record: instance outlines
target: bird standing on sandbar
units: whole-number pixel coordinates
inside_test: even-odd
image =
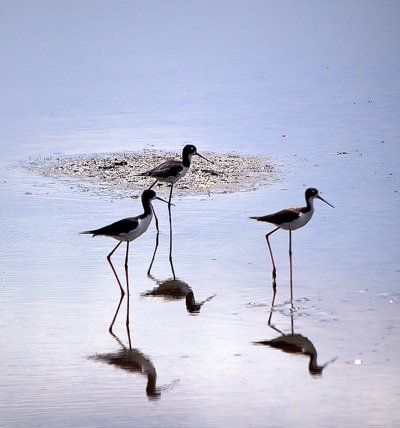
[[[169,159],[148,171],[138,175],[143,176],[151,177],[156,179],[155,182],[148,188],[151,189],[158,181],[163,182],[170,183],[171,187],[169,200],[169,204],[171,204],[172,195],[173,189],[174,184],[187,173],[191,163],[191,159],[193,155],[197,155],[208,162],[213,163],[207,159],[203,156],[198,153],[195,146],[189,144],[184,147],[182,151],[182,160]]]
[[[165,182],[171,184],[171,186],[168,204],[170,232],[170,247],[169,258],[172,272],[175,280],[175,274],[172,259],[172,229],[171,206],[172,195],[174,184],[187,173],[191,163],[191,159],[193,155],[197,155],[208,162],[213,163],[197,152],[197,148],[193,145],[189,144],[184,146],[182,153],[182,160],[169,159],[148,171],[138,175],[140,176],[151,177],[156,179],[152,185],[148,188],[150,189],[158,182]],[[155,215],[155,219],[157,231],[156,244],[152,260],[148,269],[148,275],[150,275],[151,268],[154,260],[158,245],[158,237],[159,235],[158,220]]]
[[[168,202],[156,196],[156,193],[152,190],[145,190],[142,194],[141,198],[144,211],[141,215],[135,217],[131,217],[120,220],[104,227],[98,229],[81,232],[81,234],[91,234],[94,236],[105,236],[113,238],[120,241],[114,248],[107,257],[107,259],[113,271],[119,285],[122,297],[125,293],[117,274],[111,261],[111,257],[122,242],[126,242],[127,244],[125,262],[125,266],[127,290],[129,294],[128,269],[128,261],[129,243],[143,234],[148,228],[153,217],[153,213],[152,200],[157,199],[166,203]]]
[[[332,207],[334,207],[320,196],[316,188],[308,188],[305,192],[306,206],[297,208],[288,208],[272,214],[258,217],[249,217],[252,219],[263,222],[267,222],[278,226],[270,232],[266,234],[266,238],[271,258],[272,264],[273,291],[272,306],[273,308],[276,294],[276,269],[271,247],[269,241],[269,236],[279,229],[289,230],[289,248],[290,270],[290,301],[293,308],[292,268],[292,259],[291,236],[292,230],[296,230],[306,225],[311,219],[314,212],[314,207],[313,203],[315,198],[319,199]]]

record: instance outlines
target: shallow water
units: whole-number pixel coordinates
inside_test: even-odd
[[[75,10],[68,4],[47,5],[45,22],[38,2],[4,6],[1,29],[8,68],[2,69],[3,93],[0,116],[2,158],[0,184],[2,227],[0,327],[2,332],[0,400],[0,425],[5,426],[203,426],[398,426],[400,422],[399,401],[399,224],[395,216],[399,211],[399,147],[398,106],[399,96],[398,5],[387,1],[384,8],[368,2],[361,10],[354,5],[297,7],[255,2],[250,8],[239,2],[227,9],[221,3],[185,4],[170,2],[156,10],[143,3],[96,7],[89,2]],[[174,246],[173,257],[176,276],[192,290],[197,302],[207,300],[198,313],[188,312],[185,300],[143,295],[171,277],[168,259],[168,219],[165,204],[154,202],[161,226],[160,245],[152,272],[155,279],[146,276],[155,241],[155,226],[130,246],[129,335],[126,326],[127,297],[123,301],[111,335],[108,331],[119,302],[119,289],[106,258],[116,242],[77,234],[142,211],[138,200],[112,198],[111,194],[82,191],[77,184],[30,174],[20,166],[31,157],[136,150],[147,148],[178,150],[189,140],[202,151],[265,155],[274,158],[282,180],[255,191],[221,195],[176,197],[173,209]],[[318,365],[328,364],[319,375],[309,373],[308,357],[253,343],[277,338],[282,333],[267,326],[271,300],[271,267],[264,235],[270,228],[247,219],[251,215],[261,215],[303,202],[305,187],[316,186],[335,209],[317,201],[315,214],[309,225],[293,233],[295,312],[290,316],[287,233],[281,230],[271,237],[277,268],[278,293],[272,322],[280,332],[301,334],[315,345]],[[123,281],[124,246],[114,255],[114,264]]]

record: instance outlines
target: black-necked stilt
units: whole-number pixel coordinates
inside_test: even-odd
[[[296,230],[302,227],[308,223],[312,217],[314,210],[313,202],[316,197],[332,207],[334,206],[326,201],[318,194],[318,190],[314,188],[308,188],[305,192],[306,206],[297,208],[288,208],[272,214],[258,217],[249,217],[258,221],[271,223],[278,227],[266,234],[266,238],[271,258],[272,264],[273,292],[272,306],[274,305],[276,290],[276,269],[271,247],[269,241],[269,236],[279,229],[289,230],[289,247],[290,269],[290,290],[291,304],[293,305],[292,273],[292,261],[291,234],[292,230]]]
[[[197,148],[193,145],[189,144],[184,146],[182,153],[182,160],[169,159],[161,164],[146,172],[139,174],[141,176],[151,177],[156,179],[152,185],[148,188],[150,189],[158,182],[165,182],[171,184],[168,206],[169,214],[170,238],[170,246],[169,257],[172,273],[175,280],[175,274],[172,259],[172,228],[171,205],[172,193],[174,184],[187,173],[191,163],[191,159],[194,154],[211,163],[213,163],[197,152]],[[155,215],[155,220],[157,232],[156,244],[152,260],[148,269],[148,276],[150,274],[155,255],[157,251],[159,231],[157,218]]]
[[[207,159],[203,156],[198,153],[196,148],[194,145],[188,144],[183,148],[182,153],[182,160],[169,159],[159,165],[148,171],[138,175],[142,176],[151,177],[156,179],[149,189],[151,189],[158,181],[163,182],[170,183],[171,187],[169,201],[171,204],[172,193],[174,184],[187,173],[191,163],[191,159],[194,154],[211,163],[213,163]]]
[[[151,222],[153,215],[153,210],[151,202],[153,199],[157,199],[167,203],[168,202],[156,196],[156,193],[152,190],[145,190],[142,194],[141,198],[144,211],[141,215],[135,217],[131,217],[123,219],[106,226],[99,229],[81,232],[81,234],[91,234],[94,236],[105,236],[113,238],[120,241],[114,248],[107,257],[107,259],[114,273],[120,288],[122,297],[125,293],[120,281],[111,261],[111,257],[122,242],[126,242],[127,244],[125,262],[125,266],[127,285],[127,291],[129,294],[128,275],[128,261],[129,243],[143,234],[148,228]]]

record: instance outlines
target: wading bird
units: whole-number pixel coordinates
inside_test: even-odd
[[[266,239],[271,257],[272,265],[273,293],[272,306],[274,306],[276,291],[276,268],[269,240],[269,236],[279,229],[289,230],[289,249],[290,271],[290,297],[292,307],[293,305],[292,270],[292,259],[291,236],[291,232],[305,226],[311,219],[314,212],[314,199],[316,198],[321,200],[332,207],[334,206],[326,201],[318,194],[318,190],[314,188],[308,188],[305,192],[306,207],[288,208],[272,214],[258,217],[249,217],[252,219],[273,224],[277,227],[270,232],[266,234]]]
[[[127,290],[129,294],[128,269],[128,263],[129,243],[143,234],[148,228],[153,217],[153,213],[152,200],[157,199],[166,203],[168,202],[156,196],[156,193],[152,190],[145,190],[142,194],[141,198],[144,211],[141,215],[135,217],[131,217],[120,220],[104,227],[98,229],[81,232],[81,234],[91,234],[94,236],[105,236],[113,238],[119,242],[110,253],[107,258],[117,280],[122,297],[125,293],[117,274],[111,261],[111,257],[122,242],[126,242],[127,244],[125,262],[125,267]]]
[[[182,149],[182,160],[169,159],[157,166],[146,172],[139,174],[139,176],[151,177],[155,179],[154,183],[148,188],[150,189],[158,182],[165,182],[171,184],[168,206],[169,214],[170,236],[170,247],[169,258],[172,272],[175,280],[175,274],[172,261],[172,229],[171,206],[172,195],[174,184],[187,173],[191,163],[191,159],[193,155],[197,155],[208,162],[213,163],[198,153],[196,148],[194,145],[188,144]],[[155,217],[157,232],[156,245],[151,263],[148,269],[148,274],[150,275],[151,268],[154,260],[158,245],[158,240],[159,230],[157,217]]]

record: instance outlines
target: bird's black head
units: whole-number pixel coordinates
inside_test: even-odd
[[[186,145],[185,146],[183,149],[183,154],[186,155],[190,155],[197,154],[197,150],[195,146],[190,144]]]
[[[145,190],[142,194],[142,201],[147,200],[151,200],[155,198],[156,197],[156,193],[152,190]]]
[[[214,163],[197,152],[197,148],[193,145],[186,145],[183,150],[182,154],[183,164],[186,166],[190,166],[184,163],[187,162],[190,164],[190,162],[192,155],[196,155],[210,163]]]
[[[313,198],[313,197],[317,197],[318,195],[318,190],[314,188],[308,188],[305,193],[306,199]]]
[[[155,191],[148,189],[142,193],[142,202],[144,206],[146,206],[150,203],[149,202],[154,200],[155,199],[159,200],[165,203],[167,203],[169,202],[157,196]],[[170,204],[173,205],[174,207],[174,204]]]
[[[333,205],[332,205],[320,196],[318,190],[314,188],[308,188],[305,193],[305,197],[306,201],[309,201],[311,199],[317,198],[324,202],[333,208],[334,208]]]

